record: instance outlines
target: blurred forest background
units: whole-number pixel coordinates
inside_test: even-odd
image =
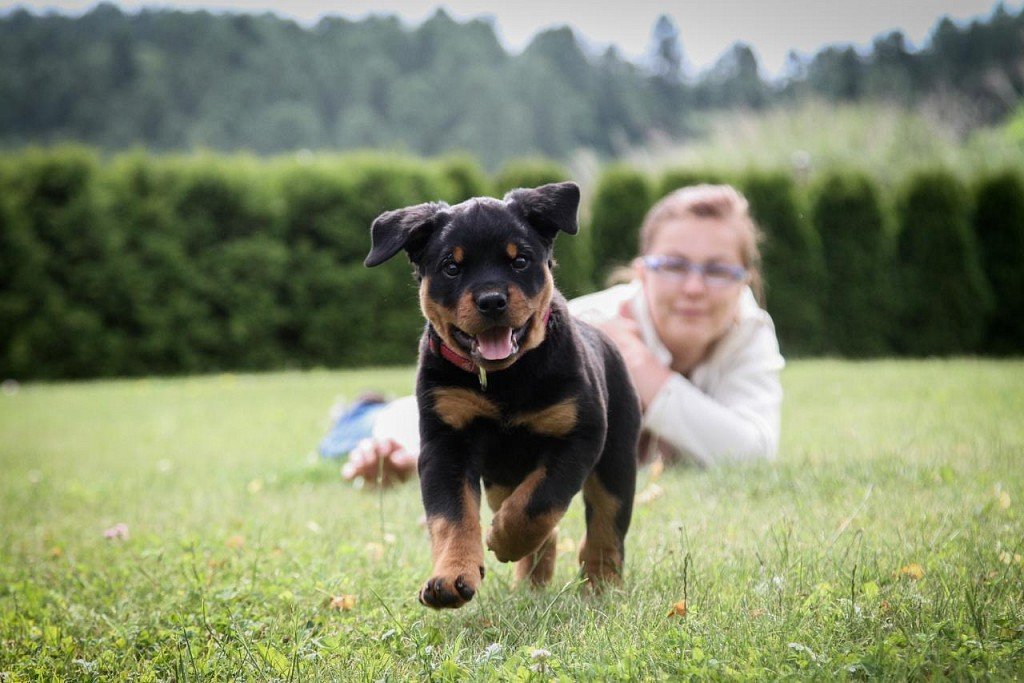
[[[8,148],[30,142],[79,141],[111,150],[140,146],[160,151],[202,148],[268,154],[297,150],[384,148],[430,156],[454,150],[470,153],[492,171],[512,157],[535,154],[566,161],[577,150],[591,150],[603,158],[625,155],[635,147],[706,136],[708,114],[736,110],[759,112],[819,99],[832,104],[883,103],[924,112],[945,128],[961,136],[1017,113],[1015,128],[1024,128],[1018,109],[1024,89],[1024,11],[1015,16],[1000,4],[991,15],[962,27],[943,17],[922,49],[914,51],[900,31],[880,35],[865,53],[850,46],[831,46],[805,59],[792,52],[784,74],[776,82],[763,80],[752,48],[738,42],[711,68],[696,76],[685,75],[685,51],[673,22],[664,15],[653,28],[648,59],[642,64],[629,63],[613,48],[591,55],[568,27],[540,32],[520,55],[506,52],[491,25],[481,20],[458,23],[442,10],[411,31],[395,17],[375,16],[358,21],[326,17],[309,29],[277,16],[150,10],[127,14],[106,3],[79,17],[34,14],[19,9],[0,19],[0,142]]]
[[[807,58],[793,53],[782,76],[765,80],[750,46],[736,44],[702,74],[690,74],[677,28],[667,16],[656,21],[647,58],[635,64],[611,49],[594,54],[569,27],[540,32],[519,55],[506,52],[487,21],[456,22],[442,10],[413,28],[392,17],[326,18],[309,28],[275,16],[153,10],[129,13],[105,3],[78,17],[13,10],[0,20],[0,378],[61,378],[413,362],[420,318],[407,264],[395,262],[371,272],[362,267],[371,220],[384,210],[439,198],[451,201],[564,179],[583,185],[582,233],[557,245],[559,286],[570,296],[600,288],[611,269],[635,254],[637,228],[647,207],[669,190],[694,182],[732,182],[745,192],[767,237],[764,249],[767,302],[787,357],[827,354],[854,357],[1024,352],[1024,16],[1000,6],[966,25],[939,17],[926,44],[914,49],[899,31],[880,35],[868,49],[832,45]]]

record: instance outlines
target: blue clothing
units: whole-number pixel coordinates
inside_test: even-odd
[[[344,459],[362,440],[372,437],[374,424],[377,414],[389,404],[378,400],[360,400],[345,410],[338,418],[329,432],[320,442],[318,450],[322,457],[330,459]]]

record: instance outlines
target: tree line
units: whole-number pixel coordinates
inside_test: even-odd
[[[369,246],[369,224],[382,211],[441,198],[454,203],[469,197],[566,179],[569,173],[555,163],[513,162],[492,177],[467,158],[425,160],[370,154],[304,159],[212,156],[158,157],[136,152],[103,159],[95,150],[29,150],[0,158],[0,378],[47,379],[413,363],[422,320],[408,264],[399,258],[371,271],[361,264]],[[612,268],[636,254],[639,220],[655,200],[671,189],[696,182],[728,181],[743,189],[767,238],[763,248],[767,301],[785,356],[833,354],[851,357],[1019,353],[1024,347],[1024,184],[1019,168],[964,181],[945,170],[917,171],[890,194],[886,185],[860,172],[831,171],[806,187],[786,172],[755,171],[732,174],[681,168],[654,177],[623,165],[605,169],[585,207],[580,235],[558,239],[556,281],[569,297],[595,290]]]
[[[269,154],[298,149],[384,148],[428,156],[455,150],[467,151],[492,170],[511,158],[534,154],[563,160],[582,147],[609,158],[658,134],[675,137],[694,132],[695,113],[724,108],[762,108],[815,96],[834,101],[884,100],[910,105],[936,99],[967,126],[996,121],[1017,107],[1024,90],[1024,10],[1016,16],[1000,5],[990,17],[962,26],[942,18],[921,50],[912,50],[901,32],[878,37],[865,55],[848,46],[831,46],[808,58],[793,54],[783,79],[766,82],[749,45],[733,45],[712,68],[696,77],[687,74],[678,30],[666,16],[654,26],[649,60],[635,65],[613,49],[591,55],[567,27],[540,32],[520,55],[506,53],[490,24],[479,20],[459,23],[442,11],[415,28],[406,28],[396,17],[374,16],[358,21],[326,17],[309,29],[277,16],[153,10],[128,13],[104,3],[81,16],[37,15],[20,8],[0,17],[0,146],[73,140],[114,151],[140,146],[159,151],[205,149]]]

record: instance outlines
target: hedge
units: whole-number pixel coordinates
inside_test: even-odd
[[[731,182],[724,173],[716,170],[681,167],[667,169],[656,182],[655,199],[665,196],[674,190],[693,185],[704,184],[725,184]]]
[[[627,165],[614,165],[605,170],[598,181],[593,200],[591,221],[593,265],[599,284],[603,284],[614,268],[626,265],[638,254],[638,229],[646,213],[655,200],[649,179],[643,174]]]
[[[971,228],[971,202],[965,187],[954,175],[942,170],[919,172],[906,183],[899,199],[900,230],[897,244],[900,296],[900,312],[895,343],[898,350],[906,354],[920,356],[959,354],[979,350],[993,307],[991,289],[981,268],[975,236]]]
[[[813,193],[815,197],[811,212],[811,221],[822,242],[826,279],[823,309],[828,351],[848,357],[874,357],[886,355],[891,351],[894,294],[892,278],[892,234],[886,227],[881,197],[875,184],[863,173],[831,172],[821,180]]]
[[[1021,353],[1024,349],[1024,178],[1017,170],[1008,170],[982,179],[976,189],[976,200],[973,227],[979,242],[982,267],[993,289],[995,310],[998,314],[991,317],[982,346],[985,351],[1000,354]]]
[[[116,259],[121,241],[117,228],[104,218],[96,186],[99,163],[90,152],[76,149],[57,157],[43,152],[26,153],[19,164],[6,164],[0,182],[8,213],[0,229],[16,253],[3,279],[11,282],[10,289],[4,288],[0,309],[25,311],[23,315],[10,321],[3,375],[8,376],[81,377],[118,372],[118,358],[126,353],[124,336],[118,333],[117,322],[125,292]]]
[[[818,234],[808,220],[798,198],[796,185],[790,176],[780,172],[754,172],[741,179],[740,186],[750,204],[750,212],[766,238],[761,246],[766,307],[774,319],[782,353],[787,356],[810,355],[821,351],[824,343],[823,297],[825,278],[822,248]]]
[[[472,160],[458,157],[432,161],[371,154],[262,160],[250,157],[156,157],[141,153],[102,159],[86,148],[23,151],[0,158],[0,376],[21,379],[70,378],[414,362],[422,322],[409,263],[401,256],[372,271],[361,265],[369,246],[368,226],[381,211],[439,198],[454,203],[481,193],[500,196],[508,189],[566,179],[569,171],[549,162],[518,162],[489,179]],[[749,173],[735,181],[749,196],[754,214],[769,235],[764,247],[767,299],[786,355],[800,355],[824,350],[852,356],[879,355],[894,349],[907,354],[1018,352],[1022,349],[1021,272],[1024,189],[1014,173],[980,180],[972,197],[960,181],[941,171],[915,176],[899,193],[898,235],[884,228],[882,189],[869,177],[840,174],[801,192],[786,173]],[[683,170],[655,177],[619,164],[604,170],[582,215],[593,216],[577,236],[561,235],[556,243],[558,285],[570,296],[593,290],[611,263],[624,262],[636,253],[638,224],[656,196],[650,189],[685,180]],[[993,293],[1002,317],[991,317]],[[722,180],[702,172],[695,180]]]
[[[0,352],[0,375],[20,378],[81,377],[303,366],[414,362],[420,323],[416,293],[408,264],[400,257],[372,272],[361,265],[369,246],[368,225],[383,210],[439,198],[458,199],[458,189],[439,165],[366,155],[309,163],[209,157],[186,159],[122,158],[102,167],[88,151],[62,150],[58,152],[28,152],[4,165],[17,171],[0,174],[3,201],[1,240],[15,248],[4,269],[0,308],[6,332]]]

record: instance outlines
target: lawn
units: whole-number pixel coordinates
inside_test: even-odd
[[[388,491],[355,490],[312,454],[334,400],[370,387],[396,392],[411,390],[412,369],[238,375],[65,384],[5,385],[0,410],[0,681],[78,679],[573,680],[831,678],[1012,678],[1024,674],[1024,361],[792,361],[783,376],[786,396],[781,454],[777,464],[699,471],[678,469],[640,474],[641,497],[628,541],[625,586],[593,597],[576,583],[574,544],[584,526],[578,500],[564,524],[554,586],[541,592],[511,586],[511,567],[488,557],[486,582],[474,601],[458,611],[432,612],[414,598],[431,565],[415,484]]]

